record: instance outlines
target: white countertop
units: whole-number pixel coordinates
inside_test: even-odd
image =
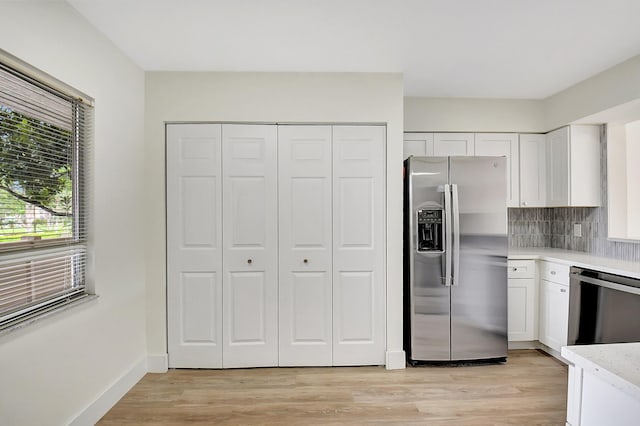
[[[587,253],[567,250],[546,248],[519,248],[515,249],[509,249],[508,255],[508,259],[513,260],[531,259],[536,260],[546,260],[558,263],[590,269],[598,270],[598,271],[640,279],[640,262],[625,261],[604,257],[592,255]]]
[[[575,365],[596,376],[615,387],[637,399],[640,400],[640,343],[619,343],[615,344],[602,344],[567,346],[562,348],[561,353],[563,357]]]

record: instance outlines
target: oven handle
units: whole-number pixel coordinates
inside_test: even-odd
[[[633,287],[608,281],[603,280],[581,275],[577,273],[571,273],[571,279],[585,282],[607,288],[633,294],[640,295],[640,288]]]

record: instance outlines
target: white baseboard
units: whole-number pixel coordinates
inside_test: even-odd
[[[149,354],[147,358],[147,369],[149,373],[166,373],[168,370],[168,356],[165,352],[165,354]]]
[[[406,368],[406,356],[404,350],[398,350],[394,351],[386,351],[386,369],[391,370],[398,369],[402,369]]]
[[[539,343],[539,348],[547,353],[565,364],[570,365],[570,362],[563,357],[562,357],[561,353],[541,343]]]
[[[69,424],[73,426],[95,425],[132,387],[147,373],[147,358],[143,357],[131,366],[131,368],[116,380],[93,402],[73,419]]]
[[[540,349],[540,343],[536,340],[534,341],[509,341],[508,344],[508,348],[509,350],[532,349]]]

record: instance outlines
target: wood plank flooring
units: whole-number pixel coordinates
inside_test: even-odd
[[[171,370],[165,374],[148,374],[104,416],[98,425],[168,425],[191,424],[211,425],[356,424],[491,425],[564,425],[566,416],[567,367],[558,360],[536,350],[510,351],[507,364],[457,367],[418,367],[389,371],[381,367],[281,368],[218,370]]]

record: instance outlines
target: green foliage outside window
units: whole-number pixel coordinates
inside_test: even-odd
[[[0,242],[19,241],[23,236],[35,235],[45,238],[57,238],[71,236],[72,197],[72,135],[70,131],[46,122],[32,118],[0,105]]]

